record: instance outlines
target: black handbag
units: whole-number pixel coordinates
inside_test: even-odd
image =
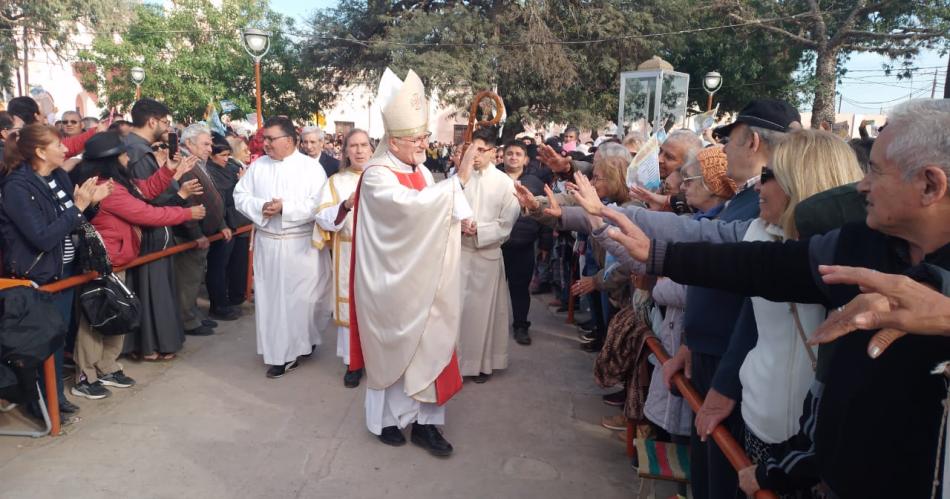
[[[140,327],[141,317],[141,304],[138,298],[115,273],[109,273],[85,284],[81,289],[79,297],[79,303],[83,314],[91,328],[104,335],[122,335],[136,330]]]

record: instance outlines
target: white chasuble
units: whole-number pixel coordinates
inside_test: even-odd
[[[320,205],[317,212],[313,238],[314,245],[319,246],[325,242],[324,232],[331,233],[334,308],[333,312],[337,330],[337,356],[341,357],[345,364],[349,365],[349,298],[350,266],[353,226],[353,215],[351,211],[337,224],[341,204],[355,192],[362,171],[348,168],[331,176],[323,188]]]
[[[475,376],[481,373],[490,374],[494,369],[506,369],[508,361],[510,298],[505,277],[501,246],[508,238],[512,228],[520,213],[520,206],[514,194],[514,182],[508,175],[490,165],[484,169],[475,171],[465,188],[464,195],[472,207],[477,228],[475,236],[463,235],[461,259],[463,300],[459,346],[460,368],[463,376]]]
[[[351,309],[357,320],[360,344],[351,346],[351,370],[365,365],[368,389],[384,390],[402,378],[405,394],[421,402],[434,402],[448,400],[436,393],[436,381],[455,359],[461,310],[460,267],[460,220],[472,214],[456,177],[435,184],[430,172],[420,165],[417,170],[395,158],[390,152],[373,158],[364,170],[355,216],[354,260]],[[400,182],[400,177],[421,183],[412,189]]]
[[[255,224],[253,263],[255,290],[255,316],[257,335],[257,350],[267,365],[281,365],[311,352],[311,345],[321,344],[321,333],[329,327],[332,309],[330,257],[328,251],[315,249],[311,243],[315,216],[326,175],[317,161],[298,152],[278,162],[265,155],[252,163],[234,189],[235,207]],[[282,213],[266,218],[262,215],[263,205],[274,198],[282,199]]]

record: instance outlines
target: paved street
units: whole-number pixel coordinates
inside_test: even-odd
[[[170,363],[126,363],[126,372],[140,381],[139,385],[101,401],[77,401],[82,407],[81,420],[69,427],[64,437],[39,439],[0,437],[0,498],[97,498],[102,497],[187,498],[365,498],[376,497],[399,498],[633,498],[637,480],[624,455],[624,444],[599,425],[600,416],[617,413],[599,401],[604,391],[595,386],[591,375],[593,355],[579,351],[574,328],[564,325],[564,314],[553,314],[536,298],[532,311],[534,344],[527,348],[511,342],[511,366],[481,386],[467,381],[462,392],[448,404],[445,435],[457,450],[449,460],[436,459],[413,445],[392,449],[381,444],[365,429],[363,413],[364,388],[347,389],[342,386],[343,366],[335,356],[335,333],[326,335],[316,355],[280,381],[266,378],[260,357],[256,355],[252,308],[246,307],[243,320],[222,324],[215,337],[189,338],[179,359]],[[0,426],[23,424],[8,414],[0,414]]]

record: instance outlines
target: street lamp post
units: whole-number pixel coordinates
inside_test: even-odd
[[[722,77],[720,73],[716,71],[713,71],[706,74],[703,79],[703,87],[708,94],[707,107],[707,111],[712,110],[713,96],[721,87],[722,83]]]
[[[263,126],[262,117],[260,61],[266,54],[269,50],[269,42],[270,34],[261,30],[253,28],[244,30],[243,35],[244,47],[247,53],[254,59],[255,65],[257,122],[258,129]]]
[[[141,85],[145,78],[145,70],[141,67],[136,66],[130,69],[132,82],[136,85],[135,99],[138,100],[141,98]]]

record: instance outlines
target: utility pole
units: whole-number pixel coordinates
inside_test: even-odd
[[[840,113],[841,113],[842,107],[843,94],[839,94],[839,100],[837,112]]]
[[[944,89],[943,96],[945,98],[950,98],[950,57],[948,57],[947,73],[945,79]]]
[[[935,70],[934,75],[932,87],[931,98],[932,100],[935,96],[936,88],[938,72],[939,71]]]
[[[29,71],[28,67],[29,61],[29,45],[28,30],[27,26],[23,26],[23,42],[24,46],[23,59],[23,95],[30,95],[29,78]]]

